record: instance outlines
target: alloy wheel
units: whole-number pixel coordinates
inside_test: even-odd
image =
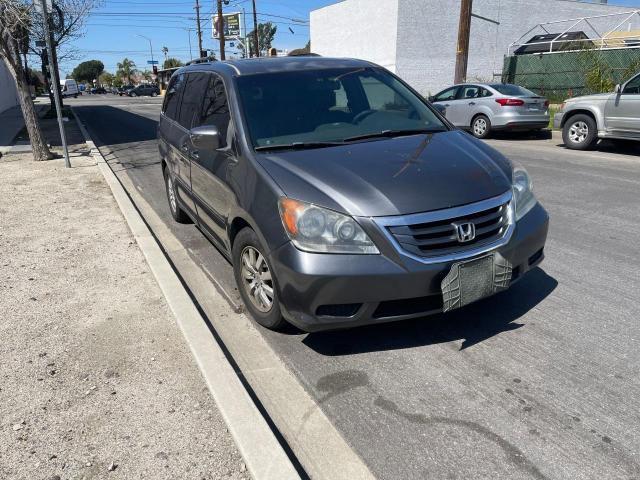
[[[254,307],[261,312],[265,313],[270,311],[273,305],[274,297],[274,287],[271,272],[263,255],[255,248],[251,246],[246,246],[242,252],[241,257],[242,264],[241,269],[241,274],[243,281],[243,285]]]
[[[589,133],[589,128],[587,124],[583,121],[577,121],[570,126],[569,131],[569,137],[572,142],[576,143],[580,143],[584,142],[587,138]]]
[[[167,192],[168,194],[170,207],[173,213],[177,212],[177,201],[171,177],[168,173],[166,179],[167,185]]]

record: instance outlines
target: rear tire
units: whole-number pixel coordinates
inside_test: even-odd
[[[491,123],[488,117],[482,114],[477,116],[472,120],[471,127],[471,132],[474,137],[481,139],[485,139],[490,135],[491,131]]]
[[[592,147],[597,140],[597,126],[595,120],[588,115],[582,114],[577,114],[569,118],[566,122],[563,128],[563,142],[567,148],[577,150],[586,150]]]
[[[288,324],[282,316],[277,289],[277,283],[273,269],[264,253],[266,251],[255,232],[250,227],[245,227],[235,236],[232,252],[232,259],[235,279],[246,308],[256,322],[266,328],[273,330],[280,330]]]
[[[183,211],[179,205],[177,192],[175,188],[174,182],[167,168],[165,168],[163,173],[164,173],[165,184],[167,196],[172,217],[176,222],[181,223],[189,223],[190,219],[187,214]]]

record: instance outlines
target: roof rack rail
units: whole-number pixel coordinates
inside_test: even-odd
[[[212,54],[211,56],[203,57],[196,59],[190,61],[186,63],[187,67],[189,65],[196,64],[212,62],[217,61],[217,60]]]

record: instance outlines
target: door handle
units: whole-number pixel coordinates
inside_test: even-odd
[[[469,102],[469,105],[474,105],[477,103],[473,102]]]
[[[191,158],[198,159],[199,157],[199,151],[197,150],[194,150],[190,151],[190,156]]]
[[[449,104],[444,104],[445,107],[449,107],[451,105]]]

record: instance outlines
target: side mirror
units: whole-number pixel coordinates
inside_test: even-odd
[[[622,86],[619,84],[618,83],[615,87],[615,93],[618,94],[622,93]]]
[[[429,102],[434,102],[435,100],[435,96],[432,95],[427,98]]]
[[[217,150],[220,146],[220,133],[216,126],[206,125],[207,126],[202,126],[191,129],[189,133],[190,140],[193,146],[200,150]]]
[[[434,103],[433,106],[441,115],[445,116],[446,114],[446,107],[443,105],[438,103]]]

